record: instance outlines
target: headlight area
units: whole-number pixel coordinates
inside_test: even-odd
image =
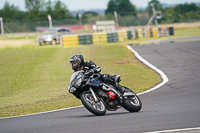
[[[69,92],[72,93],[76,91],[76,88],[74,87],[70,87]]]
[[[72,93],[76,91],[76,88],[74,86],[73,88],[70,82],[68,85],[68,90],[71,94]]]

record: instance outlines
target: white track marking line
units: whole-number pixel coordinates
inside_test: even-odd
[[[168,130],[160,131],[146,132],[144,133],[169,133],[173,132],[186,131],[196,130],[200,130],[200,127],[195,127],[197,128],[190,128],[180,129]]]
[[[55,110],[53,110],[45,112],[38,113],[23,115],[18,116],[8,117],[0,118],[0,121],[2,119],[6,119],[15,118],[27,116],[32,116],[36,115],[49,113],[61,111],[66,110],[78,108],[83,107],[83,105],[79,106],[66,108]]]
[[[141,95],[147,93],[148,93],[155,90],[159,88],[165,84],[169,81],[165,73],[161,71],[161,70],[154,66],[139,55],[138,52],[135,51],[131,46],[127,45],[125,46],[132,51],[138,59],[149,67],[154,70],[159,74],[160,74],[161,78],[162,76],[163,81],[157,85],[150,89],[141,93],[136,94],[139,95]]]
[[[161,76],[163,80],[161,83],[150,89],[144,92],[136,94],[139,95],[140,95],[151,92],[152,91],[157,89],[162,86],[166,83],[168,82],[168,78],[167,77],[162,71],[151,64],[143,58],[132,48],[128,45],[125,46],[132,51],[139,60],[154,70],[161,75]],[[60,110],[55,110],[44,112],[31,114],[16,116],[10,117],[0,118],[0,120],[2,119],[6,119],[15,118],[27,116],[32,116],[36,115],[49,113],[54,112],[65,110],[79,108],[79,107],[83,107],[83,105],[74,107],[59,109]]]

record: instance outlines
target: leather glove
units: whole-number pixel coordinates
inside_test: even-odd
[[[90,76],[95,72],[93,71],[95,70],[91,69],[85,73],[85,76]]]
[[[94,73],[98,73],[101,72],[101,68],[98,66],[96,67],[92,69],[91,69],[85,73],[86,76],[90,76]]]
[[[97,73],[101,72],[101,68],[98,66],[94,68],[94,72]]]

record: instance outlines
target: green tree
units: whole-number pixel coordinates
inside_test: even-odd
[[[64,3],[59,0],[58,0],[53,3],[50,4],[52,5],[48,7],[52,7],[52,13],[48,13],[51,15],[53,21],[53,25],[60,25],[73,23],[74,25],[74,20],[75,20],[71,15],[67,7]],[[48,15],[47,13],[46,16]]]
[[[107,13],[113,14],[115,10],[116,11],[117,11],[118,14],[122,16],[128,16],[126,15],[132,16],[136,16],[137,12],[135,6],[129,1],[131,0],[110,0],[108,4],[108,6],[105,12],[105,14],[109,14]]]
[[[189,4],[185,3],[186,4],[181,4],[177,5],[174,7],[164,9],[163,13],[163,17],[161,21],[164,23],[182,22],[185,21],[199,19],[200,9],[197,5],[193,3]]]
[[[137,12],[135,6],[128,0],[119,0],[119,5],[117,6],[117,10],[118,14],[120,14],[122,16],[128,16],[126,15],[132,16],[136,16],[137,14]]]
[[[161,20],[162,23],[170,23],[175,22],[178,14],[176,12],[175,14],[174,8],[170,7],[171,8],[167,8],[163,10],[163,15],[162,13],[163,17]]]
[[[180,4],[174,7],[176,8],[174,8],[175,12],[178,12],[179,14],[183,14],[187,12],[194,12],[198,10],[198,6],[197,5],[193,3],[189,4],[185,3],[186,4]]]
[[[10,3],[6,1],[4,4],[3,8],[0,11],[0,17],[2,17],[4,22],[4,32],[7,33],[18,32],[23,31],[27,31],[27,26],[23,24],[24,25],[22,25],[20,20],[25,18],[26,16],[26,12],[20,11],[20,9],[16,6],[9,4]]]
[[[54,6],[54,10],[55,14],[57,14],[58,19],[60,16],[64,16],[69,14],[69,10],[68,10],[66,5],[59,0],[57,1],[56,2]]]
[[[119,5],[118,0],[110,0],[107,6],[107,9],[105,10],[105,14],[110,14],[108,13],[113,14],[115,10],[116,12],[117,10],[117,6]]]
[[[3,8],[2,9],[1,11],[0,9],[0,16],[3,17],[4,21],[8,21],[12,20],[21,19],[23,18],[24,12],[20,11],[19,8],[13,5],[10,5],[9,2],[6,1]]]
[[[82,18],[87,18],[94,17],[98,16],[98,13],[92,11],[88,11],[83,13]]]
[[[185,3],[186,4],[180,4],[176,6],[175,5],[174,11],[178,14],[177,18],[177,22],[178,22],[194,19],[198,19],[198,17],[196,17],[195,12],[198,12],[199,9],[197,5],[193,3],[189,4]]]
[[[82,15],[82,22],[86,24],[91,23],[95,23],[95,21],[96,21],[99,14],[95,12],[91,11],[86,11],[88,12],[84,12]]]
[[[29,16],[27,17],[31,18],[40,17],[41,14],[40,14],[45,4],[45,1],[43,0],[25,0],[25,6],[28,12],[29,12]]]
[[[46,5],[46,9],[45,9],[47,14],[52,14],[53,12],[53,5],[51,1],[50,0],[44,5]]]

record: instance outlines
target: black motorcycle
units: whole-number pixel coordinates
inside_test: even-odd
[[[131,112],[137,112],[141,110],[142,106],[141,100],[139,98],[132,90],[128,88],[123,86],[125,90],[124,94],[119,93],[121,92],[116,91],[115,87],[111,85],[103,83],[100,78],[100,76],[98,73],[94,73],[94,74],[90,76],[86,76],[85,77],[83,69],[78,71],[74,72],[71,77],[69,85],[69,92],[71,93],[79,99],[80,99],[82,103],[85,107],[87,110],[96,115],[103,115],[106,113],[106,109],[111,111],[115,111],[119,108],[122,107],[127,110]],[[120,76],[118,75],[112,75],[114,76],[118,76],[114,78],[117,79],[116,82],[120,82]]]

